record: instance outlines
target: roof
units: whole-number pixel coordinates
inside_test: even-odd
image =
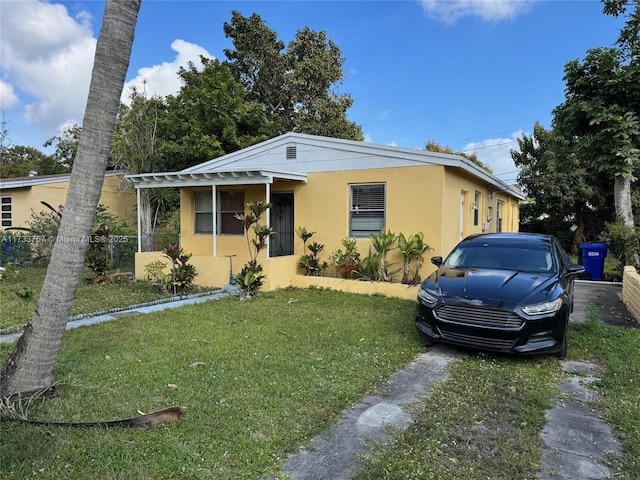
[[[177,187],[207,185],[254,183],[272,183],[276,178],[297,181],[305,181],[309,173],[426,165],[437,165],[461,169],[486,183],[519,199],[525,198],[522,194],[466,158],[456,155],[413,149],[289,132],[285,134],[180,171],[149,174],[126,175],[136,188]]]
[[[21,188],[30,188],[34,186],[43,185],[54,183],[69,182],[72,174],[56,174],[54,175],[35,175],[27,177],[5,178],[0,178],[0,190],[5,190]],[[105,176],[112,176],[125,174],[121,169],[116,171],[110,171],[105,173]]]
[[[545,234],[525,232],[492,232],[490,233],[483,233],[473,234],[465,238],[462,242],[471,243],[481,243],[484,241],[499,241],[525,243],[543,243],[547,244],[551,242],[553,237],[551,235]]]

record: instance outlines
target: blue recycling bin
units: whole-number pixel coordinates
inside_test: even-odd
[[[582,251],[582,264],[585,268],[585,271],[590,274],[592,280],[602,280],[604,277],[604,262],[607,255],[608,247],[607,243],[584,243],[579,245]]]

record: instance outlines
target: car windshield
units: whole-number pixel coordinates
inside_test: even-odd
[[[490,243],[470,243],[461,245],[451,253],[446,262],[446,266],[453,268],[481,268],[515,270],[520,271],[546,273],[552,272],[554,267],[551,252],[545,245],[528,246]]]

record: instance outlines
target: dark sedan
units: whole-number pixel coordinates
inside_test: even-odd
[[[417,301],[416,327],[433,341],[487,350],[525,354],[552,354],[562,357],[566,356],[568,319],[573,307],[573,285],[576,275],[584,270],[584,266],[572,264],[554,236],[522,233],[475,234],[461,241],[443,262],[442,257],[432,257],[431,261],[439,268],[421,284]]]

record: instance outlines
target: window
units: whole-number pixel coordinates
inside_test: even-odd
[[[480,192],[475,192],[473,207],[474,215],[474,226],[478,226],[479,224],[479,218],[480,198]]]
[[[213,209],[212,194],[210,190],[204,191],[195,191],[195,234],[213,234]]]
[[[244,192],[240,191],[218,191],[218,204],[219,208],[218,217],[218,234],[243,235],[244,231],[243,223],[236,218],[236,214],[244,215]]]
[[[371,234],[378,235],[385,227],[385,202],[386,193],[385,184],[359,184],[351,186],[350,215],[350,237],[366,238]]]
[[[244,192],[240,191],[217,191],[217,234],[225,234],[240,235],[244,234],[243,223],[236,219],[235,214],[244,214]],[[210,190],[195,191],[195,234],[213,234],[213,209],[212,194]]]
[[[502,219],[503,203],[505,202],[498,201],[497,205],[496,214],[496,232],[502,232]]]
[[[0,203],[1,207],[1,227],[12,227],[12,204],[10,196],[1,197]]]

